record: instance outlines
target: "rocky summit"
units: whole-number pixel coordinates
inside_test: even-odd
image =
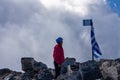
[[[102,59],[99,61],[98,62],[90,60],[82,63],[78,62],[77,63],[75,58],[66,58],[63,64],[62,65],[61,71],[59,77],[58,75],[57,79],[54,79],[55,73],[54,69],[48,68],[47,65],[42,62],[38,62],[31,57],[23,57],[22,59],[21,57],[21,62],[22,70],[25,72],[19,72],[13,71],[7,68],[1,69],[0,70],[0,80],[120,80],[120,59],[113,59],[115,60],[109,59]]]

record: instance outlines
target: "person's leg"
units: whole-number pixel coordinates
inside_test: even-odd
[[[55,75],[56,73],[55,78],[56,79],[60,74],[60,67],[58,67],[58,65],[54,60],[55,71]]]

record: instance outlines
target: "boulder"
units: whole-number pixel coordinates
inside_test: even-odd
[[[82,73],[83,79],[84,80],[91,80],[102,79],[103,78],[100,70],[97,62],[93,61],[86,61],[88,62],[81,63],[80,68]]]
[[[26,72],[27,71],[32,71],[33,69],[33,65],[35,61],[33,58],[29,57],[23,57],[22,59],[21,57],[22,70]]]
[[[104,63],[100,66],[102,74],[105,80],[109,79],[114,80],[120,80],[120,59],[114,59],[116,60],[108,61],[102,62]]]
[[[76,59],[74,58],[66,58],[63,64],[62,65],[61,69],[61,73],[59,77],[58,76],[57,80],[82,80],[81,74],[80,71],[80,63],[76,62]]]
[[[6,68],[2,69],[0,69],[0,77],[1,77],[12,72],[10,69]]]
[[[38,72],[37,77],[38,80],[52,80],[53,78],[53,77],[49,69],[42,69],[42,70]]]
[[[41,62],[38,62],[33,59],[34,58],[27,57],[23,57],[25,58],[21,58],[22,68],[22,70],[26,73],[23,73],[22,78],[22,80],[31,80],[33,79],[38,80],[52,80],[53,78],[51,71],[48,69],[47,65]]]
[[[44,69],[48,69],[47,65],[41,62],[36,62],[36,60],[33,64],[33,70],[35,71],[39,71]]]
[[[76,59],[74,58],[66,58],[63,64],[62,63],[60,74],[64,74],[67,73],[67,69],[68,65],[73,65],[75,63]]]

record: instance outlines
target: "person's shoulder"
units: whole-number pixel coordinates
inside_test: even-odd
[[[57,43],[54,47],[54,48],[57,47],[58,47],[58,45]]]
[[[56,44],[54,48],[59,48],[61,46],[58,44]]]

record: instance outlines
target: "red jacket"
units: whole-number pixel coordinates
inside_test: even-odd
[[[56,44],[58,45],[55,45],[53,55],[54,60],[56,63],[61,65],[64,61],[64,51],[61,45],[60,44]]]

